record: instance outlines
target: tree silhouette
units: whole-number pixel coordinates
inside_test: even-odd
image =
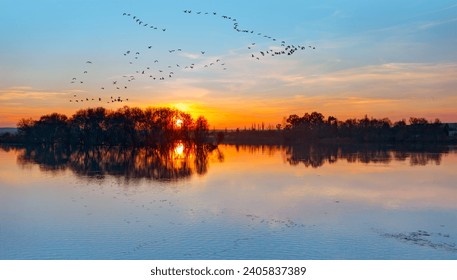
[[[42,116],[37,122],[31,119],[23,119],[19,121],[18,126],[19,135],[24,143],[35,144],[54,144],[58,143],[91,146],[107,145],[112,146],[130,146],[135,147],[149,145],[164,145],[180,140],[188,142],[195,141],[202,143],[206,142],[208,138],[209,126],[207,120],[201,115],[195,123],[190,114],[169,108],[148,108],[144,110],[135,107],[131,108],[126,106],[114,111],[108,110],[103,107],[82,109],[69,118],[64,115],[56,113]]]
[[[199,116],[196,121],[195,126],[194,134],[194,138],[197,143],[202,143],[206,141],[208,137],[209,133],[209,126],[207,121],[203,116]]]

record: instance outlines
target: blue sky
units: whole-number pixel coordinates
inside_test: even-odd
[[[114,109],[124,105],[142,106],[172,105],[196,115],[204,113],[214,125],[226,127],[241,126],[264,120],[273,124],[292,113],[300,114],[315,110],[341,118],[362,117],[366,114],[376,117],[389,117],[395,120],[412,116],[438,117],[446,121],[457,121],[455,89],[457,85],[457,1],[258,1],[19,1],[1,0],[0,37],[0,126],[12,126],[24,115],[34,117],[55,111],[70,114],[81,108],[104,105]],[[260,51],[280,48],[282,39],[288,44],[302,45],[308,48],[290,56],[262,57]],[[75,94],[80,98],[101,98],[107,101],[112,94],[128,98],[130,102],[105,104],[68,102]],[[222,18],[223,14],[237,19],[240,29],[254,30],[254,34],[234,32],[233,23]],[[159,77],[171,72],[173,77],[164,81],[148,79],[148,74]],[[140,26],[132,19],[134,14],[149,26]],[[139,53],[137,60],[131,55],[123,55],[128,50]],[[121,76],[135,76],[135,80],[128,82]],[[123,85],[118,91],[113,84],[114,80]],[[83,84],[70,83],[72,79],[84,80]],[[182,69],[194,63],[194,69]],[[150,29],[150,25],[158,26],[158,30]],[[278,40],[263,38],[265,34]],[[261,58],[252,60],[252,53]],[[179,47],[182,51],[168,52]],[[131,12],[131,18],[122,15]]]

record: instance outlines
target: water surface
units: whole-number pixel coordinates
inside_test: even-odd
[[[457,259],[457,189],[456,184],[457,152],[449,147],[419,149],[364,147],[327,147],[221,146],[215,150],[191,147],[179,143],[167,150],[144,149],[98,148],[87,150],[51,148],[47,147],[21,148],[3,147],[0,152],[0,259]]]

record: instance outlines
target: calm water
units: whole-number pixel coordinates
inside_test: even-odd
[[[159,151],[148,149],[129,150],[117,149],[99,149],[84,151],[37,148],[22,149],[0,148],[0,259],[457,259],[457,153],[451,148],[436,148],[425,151],[409,150],[330,148],[306,147],[298,148],[222,146],[217,150],[194,149],[178,144],[170,149]]]

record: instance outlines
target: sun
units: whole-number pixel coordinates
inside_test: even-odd
[[[177,119],[175,123],[177,128],[181,128],[183,124],[183,120],[181,119]]]

